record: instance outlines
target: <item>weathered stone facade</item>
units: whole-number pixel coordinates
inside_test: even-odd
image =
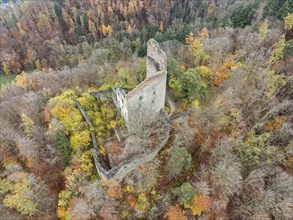
[[[131,91],[127,93],[123,88],[119,86],[114,89],[113,99],[117,107],[119,108],[124,119],[129,132],[133,133],[147,125],[153,122],[158,118],[160,111],[164,110],[165,103],[166,87],[167,67],[167,63],[165,54],[160,48],[158,44],[154,39],[150,39],[147,44],[147,60],[146,73],[147,71],[146,79],[138,85]]]

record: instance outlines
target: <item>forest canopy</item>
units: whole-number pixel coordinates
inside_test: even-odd
[[[147,0],[58,0],[42,1],[0,0],[0,68],[1,74],[0,113],[0,219],[153,219],[181,220],[194,219],[291,219],[293,215],[293,128],[292,124],[293,108],[293,65],[293,2],[288,0],[243,1],[167,0],[163,1]],[[167,56],[167,79],[164,115],[156,121],[129,135],[123,115],[112,100],[113,89],[119,85],[127,94],[146,79],[147,41],[154,38]],[[139,164],[121,180],[103,178],[96,166],[98,160],[106,171],[156,150],[160,149],[151,161]]]

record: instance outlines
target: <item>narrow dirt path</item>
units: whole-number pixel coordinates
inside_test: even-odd
[[[168,92],[166,90],[166,98],[169,104],[170,108],[170,113],[166,116],[171,117],[176,110],[176,105],[174,101],[172,99]]]

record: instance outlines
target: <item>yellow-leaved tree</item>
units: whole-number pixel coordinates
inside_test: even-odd
[[[15,209],[22,214],[32,216],[37,210],[37,205],[33,200],[31,197],[34,194],[32,190],[31,185],[28,181],[28,177],[26,173],[20,172],[14,175],[17,175],[17,181],[13,182],[4,178],[0,178],[0,194],[8,193],[7,194],[4,198],[3,201],[4,206]]]
[[[15,79],[17,86],[21,88],[26,89],[28,85],[28,80],[27,73],[23,71],[22,70],[21,74],[17,75]]]
[[[113,31],[112,27],[110,25],[104,26],[106,25],[102,25],[102,34],[105,36],[111,36]]]
[[[203,42],[209,38],[209,34],[207,29],[205,28],[204,27],[195,39],[192,32],[191,31],[185,39],[185,42],[191,52],[194,54],[195,58],[194,64],[197,65],[202,65],[206,66],[207,65],[208,57],[207,53],[205,52]]]
[[[36,130],[35,125],[32,119],[29,117],[24,113],[22,113],[21,116],[22,121],[21,126],[24,130],[24,132],[28,137],[32,137]]]
[[[286,30],[288,30],[288,31],[292,29],[293,25],[293,13],[289,13],[284,19],[284,25]]]
[[[87,148],[90,144],[91,141],[90,132],[89,130],[84,130],[75,133],[71,135],[70,139],[70,143],[73,150],[73,151],[78,152],[82,151],[83,150],[87,149]]]
[[[285,34],[283,34],[280,39],[275,45],[273,52],[269,61],[270,66],[271,65],[275,63],[279,60],[283,58],[283,51],[285,47],[286,43],[285,38]]]
[[[262,24],[259,29],[259,33],[258,38],[261,43],[264,39],[266,35],[268,26],[268,21],[266,18],[265,20]]]
[[[190,32],[185,39],[185,44],[189,46],[191,46],[194,40],[193,32]]]
[[[192,205],[191,210],[193,215],[198,215],[198,216],[202,214],[202,212],[205,212],[209,210],[211,205],[211,201],[212,201],[210,197],[204,194],[202,194],[193,197],[193,207]]]

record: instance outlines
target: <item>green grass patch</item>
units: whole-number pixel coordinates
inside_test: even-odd
[[[4,71],[0,69],[0,89],[1,91],[2,86],[8,84],[9,84],[16,78],[17,74],[7,75],[3,72]],[[29,68],[27,69],[22,70],[28,74],[30,74],[34,72],[35,70],[36,69]]]
[[[2,72],[0,72],[0,89],[1,89],[3,85],[9,84],[15,79],[16,75],[7,75]]]

